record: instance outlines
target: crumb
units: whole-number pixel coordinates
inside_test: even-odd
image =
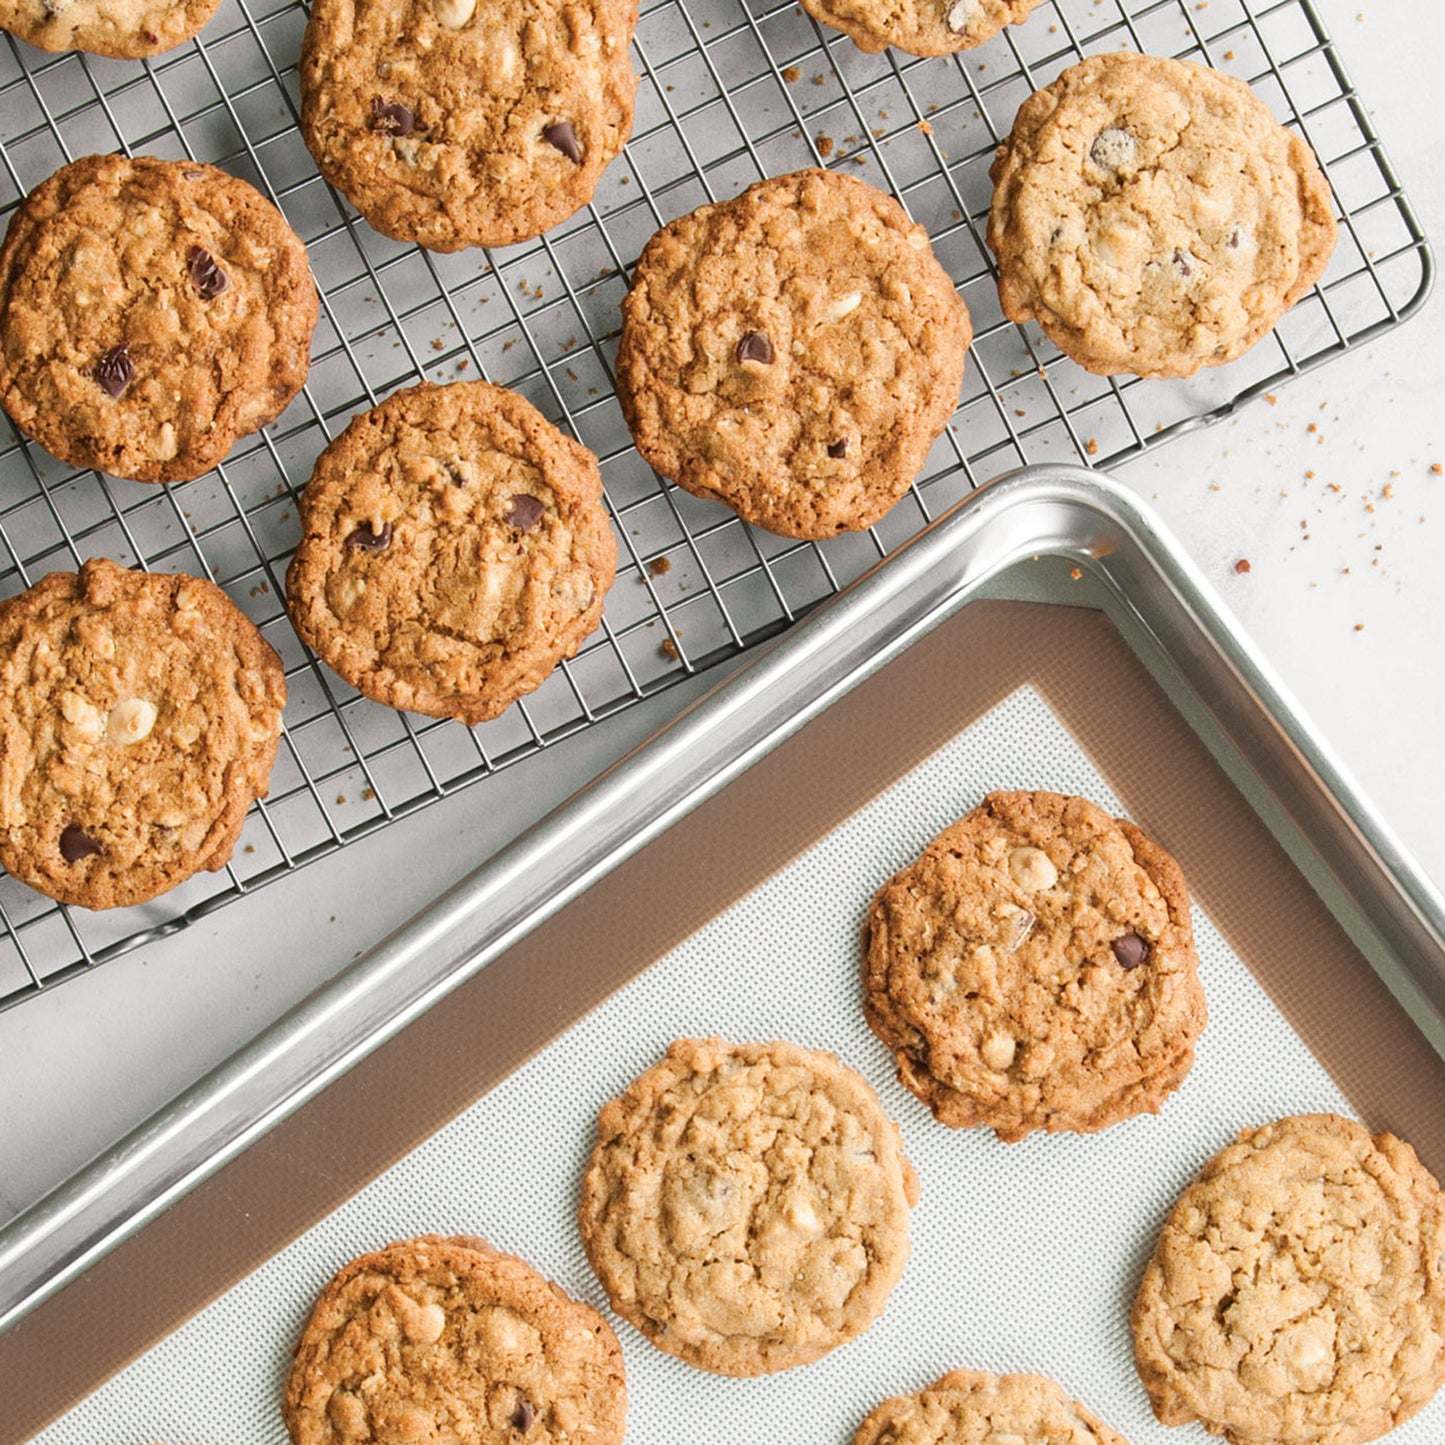
[[[1234,565],[1234,570],[1237,575],[1242,575],[1250,573],[1252,569],[1250,561],[1246,558],[1240,557]]]
[[[660,645],[660,652],[666,657],[673,660],[678,660],[679,654],[676,646],[671,638],[665,638]]]
[[[372,788],[368,787],[362,790],[361,796],[362,800],[367,801],[375,800],[375,793]]]
[[[1431,474],[1438,476],[1445,474],[1445,467],[1439,462],[1435,462],[1430,467]]]
[[[1091,437],[1087,441],[1085,449],[1087,455],[1091,457],[1097,456],[1099,452],[1099,446],[1097,440]]]
[[[255,854],[255,849],[254,845],[247,844],[244,848],[244,853],[249,854]]]
[[[433,350],[439,352],[444,350],[444,343],[442,339],[438,338],[433,338],[431,342],[431,346]]]
[[[664,576],[671,570],[671,561],[665,556],[660,556],[648,562],[648,571],[655,576]]]
[[[932,135],[933,132],[931,124],[926,120],[920,120],[918,123],[918,129],[925,135]]]
[[[1358,633],[1364,630],[1364,623],[1356,623],[1353,630]]]
[[[825,134],[819,134],[817,138],[816,145],[818,152],[821,157],[826,158],[830,156],[834,148],[834,143],[833,138]]]
[[[1264,400],[1272,406],[1277,405],[1278,401],[1278,397],[1272,393],[1264,393]]]
[[[467,358],[463,358],[458,361],[457,366],[459,371],[464,372],[469,369],[469,361]]]
[[[1395,494],[1393,484],[1388,482],[1382,489],[1382,497],[1385,499],[1393,499]]]
[[[343,794],[339,794],[336,799],[336,803],[339,805],[345,805],[347,802],[347,797]]]
[[[1070,572],[1070,576],[1071,580],[1077,581],[1082,578],[1082,570],[1078,567],[1073,567]]]
[[[825,82],[825,78],[824,74],[821,73],[813,75],[812,82],[815,86],[822,86]]]
[[[781,74],[783,79],[790,84],[798,81],[801,77],[801,72],[797,66],[788,66],[782,70]]]

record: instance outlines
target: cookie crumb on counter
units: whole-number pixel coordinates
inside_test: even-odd
[[[1237,575],[1242,575],[1250,573],[1252,569],[1249,559],[1240,557],[1234,565],[1234,570]]]
[[[798,81],[801,77],[801,70],[796,66],[788,66],[782,70],[781,74],[783,79],[790,84]]]

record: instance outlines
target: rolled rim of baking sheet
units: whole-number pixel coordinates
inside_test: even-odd
[[[1151,509],[1117,481],[1080,467],[1040,465],[1009,473],[976,492],[780,638],[643,744],[75,1175],[0,1231],[0,1329],[8,1328],[200,1183],[567,903],[967,602],[1011,566],[1047,555],[1067,558],[1103,583],[1116,624],[1165,663],[1196,709],[1195,722],[1249,772],[1250,797],[1296,858],[1303,848],[1311,881],[1333,911],[1350,910],[1350,933],[1438,1053],[1445,1055],[1445,901],[1375,812],[1203,577]]]

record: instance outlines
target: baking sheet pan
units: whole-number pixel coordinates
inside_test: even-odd
[[[895,560],[864,585],[884,588],[844,619],[820,615],[758,663],[758,674],[737,678],[661,741],[666,761],[681,735],[685,754],[724,722],[735,744],[698,755],[724,773],[818,713],[817,721],[653,844],[644,836],[630,862],[474,977],[446,1008],[431,1013],[134,1240],[0,1340],[0,1366],[10,1378],[39,1382],[17,1428],[32,1429],[299,1232],[508,1072],[625,979],[778,867],[989,704],[1022,682],[1034,683],[1098,762],[1132,812],[1177,848],[1202,901],[1357,1108],[1371,1123],[1409,1136],[1438,1171],[1445,1156],[1436,1100],[1445,1084],[1436,1055],[1287,857],[1257,810],[1286,838],[1302,824],[1278,803],[1292,774],[1280,765],[1274,793],[1232,788],[1200,736],[1238,726],[1244,696],[1179,688],[1178,658],[1152,657],[1186,707],[1181,714],[1121,639],[1121,627],[1145,653],[1176,624],[1208,641],[1206,677],[1252,666],[1247,647],[1208,629],[1210,598],[1153,533],[1148,515],[1106,483],[1054,471],[1005,483],[986,526],[977,503],[947,521],[905,575]],[[1350,897],[1376,920],[1369,931],[1340,909],[1368,945],[1423,923],[1421,914],[1378,906],[1425,885],[1383,867],[1346,874]],[[977,602],[983,578],[1035,552],[1061,555],[1007,574],[1022,589],[1111,604],[1113,619],[1083,609]],[[603,784],[601,796],[640,777],[652,808],[665,815],[673,802],[655,743]],[[1282,738],[1303,770],[1309,740],[1286,710],[1252,741],[1250,766],[1271,762]],[[1367,811],[1332,848],[1369,844],[1377,860],[1390,840],[1370,833]],[[828,710],[793,690],[815,688],[825,701],[898,653],[898,660]],[[1182,618],[1150,602],[1149,578],[1191,606]],[[1330,882],[1319,848],[1293,851],[1324,886]],[[812,669],[841,655],[846,667],[819,689]],[[526,898],[527,872],[499,859],[506,880]],[[916,585],[926,588],[925,604],[889,611]],[[849,727],[873,707],[864,750]],[[1082,508],[1096,519],[1093,528],[1059,525]],[[1340,1019],[1364,1045],[1341,1049]],[[879,598],[888,602],[887,637],[877,634]],[[1324,793],[1318,805],[1340,812],[1339,796]],[[635,826],[622,797],[619,826]],[[769,726],[751,731],[760,710]]]

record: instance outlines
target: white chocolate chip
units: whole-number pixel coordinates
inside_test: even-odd
[[[413,1343],[432,1344],[440,1338],[445,1328],[446,1316],[443,1307],[436,1303],[430,1303],[416,1308],[404,1316],[402,1322],[404,1335]]]
[[[923,250],[929,245],[927,233],[920,228],[909,232],[907,239],[909,246],[916,250]]]
[[[445,28],[455,30],[461,29],[469,22],[475,12],[476,0],[431,0],[433,10],[439,23]]]
[[[955,35],[962,35],[979,11],[978,0],[956,0],[947,13],[946,22],[949,29]]]
[[[1097,136],[1091,146],[1089,154],[1092,162],[1101,169],[1117,171],[1134,168],[1137,157],[1137,143],[1135,137],[1128,131],[1118,127],[1108,127]]]
[[[366,591],[366,583],[364,579],[351,573],[346,573],[339,580],[337,586],[337,600],[341,611],[348,612],[357,604]]]
[[[173,741],[183,747],[191,747],[200,737],[200,728],[193,722],[188,721],[177,725],[172,728],[171,735]]]
[[[1051,888],[1058,880],[1057,869],[1045,853],[1040,849],[1030,846],[1019,846],[1009,853],[1008,864],[1010,874],[1019,887],[1032,892]]]
[[[109,742],[119,745],[133,744],[142,740],[150,734],[157,717],[157,710],[154,704],[144,698],[131,698],[118,703],[109,713],[106,723],[106,735]]]
[[[1000,1071],[1006,1070],[1013,1062],[1017,1049],[1017,1042],[1010,1034],[999,1032],[989,1036],[981,1046],[981,1055],[986,1066],[991,1070]]]
[[[793,1228],[801,1232],[811,1234],[819,1229],[819,1221],[816,1213],[806,1198],[796,1198],[787,1206],[786,1213],[788,1221]]]
[[[853,291],[836,298],[828,306],[826,315],[828,323],[835,323],[841,320],[855,310],[861,304],[862,296],[861,292]]]

